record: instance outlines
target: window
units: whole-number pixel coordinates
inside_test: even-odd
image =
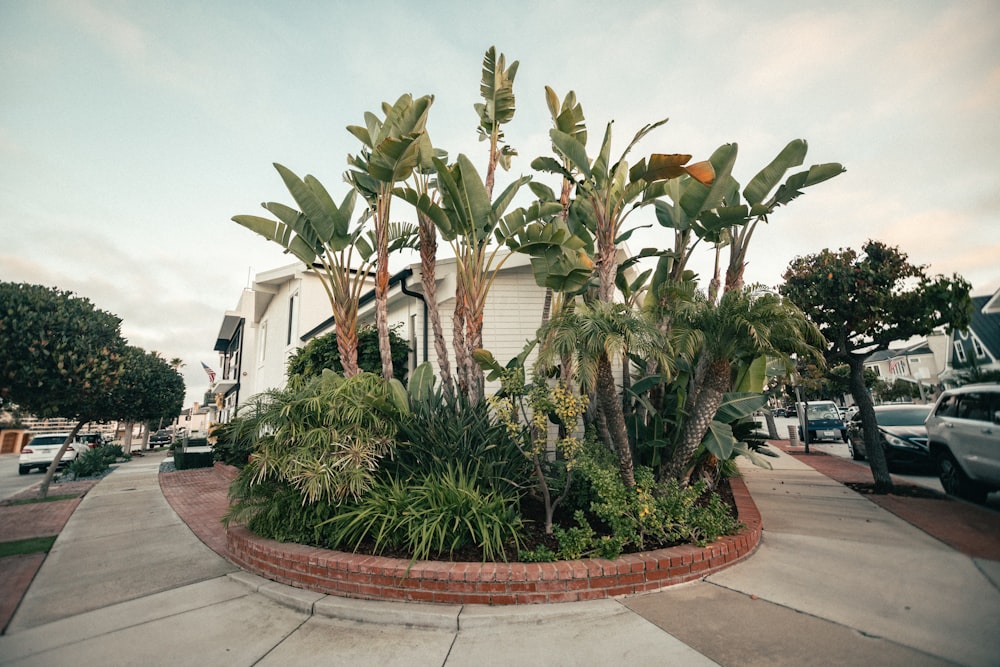
[[[966,363],[966,355],[964,346],[961,341],[954,341],[953,346],[956,360],[961,363]]]
[[[983,359],[986,355],[985,349],[979,339],[974,334],[972,337],[973,348],[978,359]]]
[[[297,324],[299,304],[299,294],[297,291],[292,293],[289,300],[288,319],[287,333],[286,338],[286,346],[292,345],[293,340],[293,336],[297,328]]]

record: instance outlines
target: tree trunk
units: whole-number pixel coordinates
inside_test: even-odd
[[[466,330],[465,323],[466,316],[465,303],[465,290],[463,280],[459,277],[456,287],[455,304],[452,322],[452,345],[455,356],[458,391],[468,397],[468,376],[465,334]]]
[[[779,438],[779,437],[773,413],[770,409],[766,409],[764,413],[768,431],[768,438],[773,440]]]
[[[598,362],[596,385],[597,395],[601,410],[606,422],[608,433],[617,452],[619,459],[621,478],[626,487],[631,488],[635,486],[634,465],[621,402],[615,387],[611,362],[606,354],[602,354]]]
[[[708,365],[703,384],[684,424],[680,441],[669,461],[660,467],[660,480],[672,478],[683,483],[691,463],[691,459],[707,432],[725,393],[729,388],[731,380],[731,365],[728,359],[714,360]]]
[[[80,420],[74,427],[69,434],[49,466],[39,489],[38,498],[46,498],[51,483],[58,468],[59,463],[70,445],[82,427],[86,422],[86,420]]]
[[[352,377],[359,373],[357,345],[358,341],[356,317],[352,318],[346,313],[346,309],[336,305],[334,309],[335,331],[336,340],[342,368],[345,377]]]
[[[864,369],[863,358],[848,354],[848,364],[850,368],[849,384],[852,396],[859,409],[866,443],[880,443],[882,439],[879,433],[873,402],[870,395],[864,385]],[[866,455],[872,472],[874,484],[874,492],[878,494],[885,494],[893,492],[893,484],[884,451],[880,445],[866,446]]]
[[[389,204],[392,192],[381,193],[377,206],[377,212],[375,221],[376,263],[375,308],[376,326],[383,378],[388,381],[393,378],[393,366],[389,333],[387,301],[389,276],[388,265],[388,242]]]
[[[422,213],[419,217],[419,234],[421,265],[421,279],[427,311],[427,315],[431,325],[439,371],[445,396],[450,399],[454,397],[454,385],[447,348],[443,332],[436,293],[436,254],[437,250],[436,229],[432,220]]]

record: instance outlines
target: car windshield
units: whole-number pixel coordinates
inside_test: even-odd
[[[30,445],[39,446],[59,444],[61,445],[65,440],[65,436],[40,436],[33,439],[30,443]]]
[[[807,412],[809,420],[834,419],[839,419],[839,413],[837,407],[831,404],[825,405],[822,404],[816,405],[810,404]]]
[[[877,423],[882,426],[918,426],[923,424],[927,417],[930,411],[930,406],[915,406],[911,408],[896,410],[876,411]]]

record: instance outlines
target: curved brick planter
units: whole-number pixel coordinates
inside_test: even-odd
[[[350,598],[459,604],[487,604],[496,605],[546,603],[589,600],[657,590],[671,585],[700,579],[746,557],[756,549],[761,535],[761,516],[741,478],[732,478],[731,485],[740,520],[746,527],[734,536],[725,536],[703,547],[688,545],[622,556],[615,560],[589,559],[543,563],[490,563],[419,561],[410,566],[410,560],[348,553],[264,539],[238,526],[227,529],[228,558],[242,569],[277,582],[316,592]]]

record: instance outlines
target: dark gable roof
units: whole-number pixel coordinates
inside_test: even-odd
[[[973,307],[970,328],[994,358],[1000,359],[1000,314],[984,314],[983,309],[991,299],[991,295],[972,297]]]
[[[312,329],[301,336],[299,340],[306,342],[319,335],[331,329],[335,323],[333,316],[330,316]],[[412,276],[413,271],[410,267],[402,270],[390,277],[388,285],[390,289],[397,284]],[[359,307],[362,307],[375,299],[375,292],[373,288],[359,298]]]

